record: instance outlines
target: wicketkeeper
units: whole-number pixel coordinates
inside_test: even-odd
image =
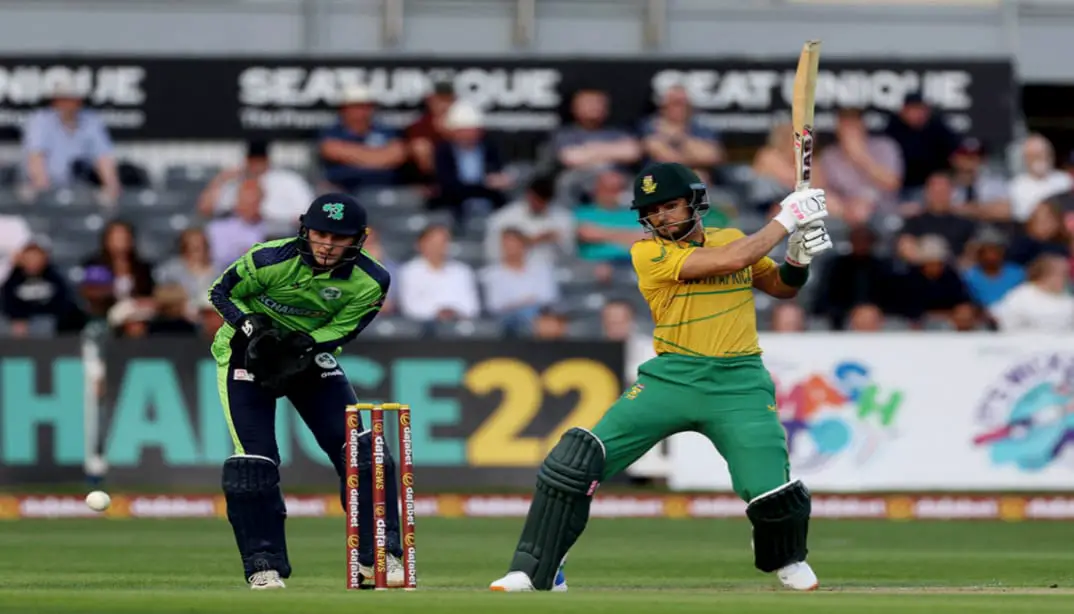
[[[291,573],[285,538],[286,509],[280,486],[279,458],[275,430],[276,399],[287,396],[340,476],[342,504],[344,479],[345,406],[358,402],[351,384],[335,358],[342,346],[355,338],[378,314],[390,285],[389,272],[362,249],[367,233],[367,214],[356,200],[345,194],[326,194],[316,198],[301,219],[298,237],[257,244],[226,270],[210,289],[210,301],[228,323],[218,331],[211,349],[218,366],[219,393],[236,452],[223,464],[222,485],[245,576],[252,589],[281,588]],[[369,430],[360,436],[360,571],[367,580],[373,577],[372,445]],[[388,584],[397,587],[404,583],[397,507],[389,505],[387,512]],[[397,500],[394,461],[388,452],[385,459],[387,501]]]
[[[489,586],[497,591],[567,590],[561,568],[568,552],[587,525],[591,498],[601,482],[625,469],[662,439],[679,432],[696,431],[707,437],[727,462],[736,494],[747,503],[746,514],[752,524],[755,566],[763,572],[775,572],[784,586],[798,590],[814,590],[819,581],[806,561],[808,524],[811,511],[810,493],[800,481],[791,480],[786,436],[777,414],[774,385],[761,359],[753,294],[754,288],[780,299],[793,298],[808,279],[811,257],[833,247],[823,222],[827,214],[823,190],[796,191],[781,202],[781,211],[762,230],[748,236],[738,229],[704,229],[701,219],[709,207],[706,187],[694,172],[679,164],[663,163],[645,169],[635,178],[633,208],[652,237],[636,242],[630,250],[640,289],[649,304],[655,324],[654,343],[657,356],[639,367],[637,379],[592,430],[568,429],[540,466],[533,500],[507,574]],[[765,255],[790,235],[785,263],[778,265]]]

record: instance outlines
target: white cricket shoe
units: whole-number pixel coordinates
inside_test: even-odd
[[[785,566],[776,572],[779,579],[784,586],[791,589],[801,591],[812,591],[818,588],[819,582],[816,575],[809,565],[804,561]]]
[[[531,580],[526,573],[519,571],[513,571],[490,584],[489,590],[503,592],[530,592],[535,590]]]
[[[535,590],[531,580],[524,572],[518,571],[514,571],[495,581],[490,586],[490,590],[502,592],[529,592]],[[565,555],[557,571],[557,572],[551,592],[567,592],[568,588],[565,577],[564,568],[566,560]]]
[[[249,579],[249,583],[252,590],[261,590],[285,588],[285,584],[280,577],[279,572],[275,570],[256,571]]]
[[[386,566],[387,584],[389,588],[398,588],[405,586],[405,569],[400,559],[389,553],[386,558]],[[359,572],[364,580],[375,583],[375,571],[373,566],[359,565]]]
[[[387,583],[390,588],[397,588],[405,586],[405,570],[401,560],[392,554],[387,554]]]

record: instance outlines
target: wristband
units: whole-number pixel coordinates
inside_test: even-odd
[[[781,264],[778,270],[781,281],[788,286],[798,288],[804,286],[809,277],[809,270],[808,266],[795,266],[785,262]]]

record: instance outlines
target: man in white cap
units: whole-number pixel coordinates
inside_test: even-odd
[[[395,130],[382,125],[375,120],[376,106],[372,94],[366,86],[352,85],[344,89],[341,99],[338,123],[324,130],[319,138],[319,152],[324,171],[324,178],[339,190],[353,192],[361,188],[397,185],[399,170],[408,157],[404,143]]]
[[[31,190],[35,192],[72,185],[81,177],[92,178],[92,182],[99,184],[106,199],[114,200],[121,191],[111,138],[107,127],[97,113],[83,108],[83,95],[71,80],[59,80],[52,89],[50,106],[36,112],[27,119],[22,136],[25,175]]]
[[[484,133],[485,118],[479,108],[466,101],[457,101],[449,109],[443,122],[448,139],[435,147],[434,163],[436,182],[438,191],[432,206],[450,209],[460,221],[467,213],[480,214],[501,207],[506,200],[503,191],[511,187],[514,180],[504,172],[504,160],[498,148]]]

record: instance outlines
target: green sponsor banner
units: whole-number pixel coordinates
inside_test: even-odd
[[[427,485],[532,484],[533,470],[562,433],[572,426],[592,427],[622,391],[623,349],[619,343],[374,341],[356,344],[337,359],[362,402],[397,402],[411,405],[414,461]],[[218,393],[217,368],[204,343],[196,340],[155,339],[112,342],[106,350],[106,374],[101,402],[101,450],[109,467],[108,480],[115,484],[218,486],[220,465],[234,450]],[[24,348],[7,348],[0,356],[0,482],[8,484],[70,480],[80,477],[84,455],[84,371],[78,341],[59,340]],[[335,480],[330,461],[285,397],[264,418],[274,420],[284,475],[292,483],[332,485]]]

